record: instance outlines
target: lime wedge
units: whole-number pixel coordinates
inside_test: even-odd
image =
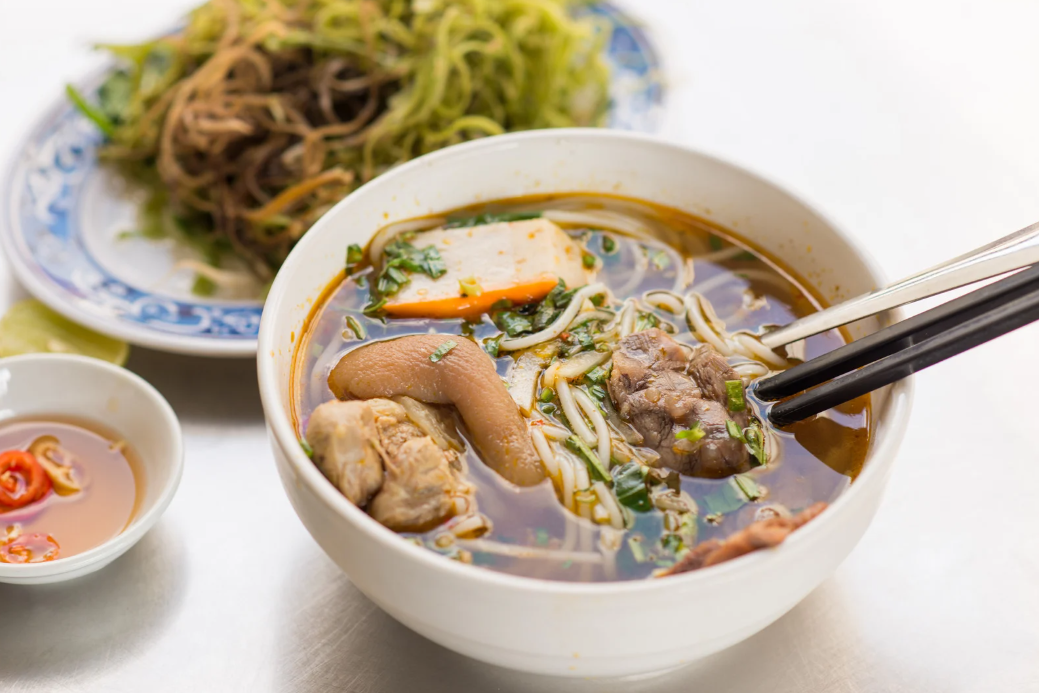
[[[129,355],[128,343],[96,333],[65,318],[38,301],[30,299],[14,304],[0,320],[0,357],[32,353],[64,353],[84,355],[107,361],[117,365],[124,365]]]

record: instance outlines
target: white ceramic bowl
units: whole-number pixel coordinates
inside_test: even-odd
[[[180,425],[171,407],[155,388],[132,372],[96,359],[73,355],[40,354],[0,359],[0,423],[9,418],[60,416],[96,421],[117,433],[138,452],[144,477],[143,496],[134,520],[118,535],[86,552],[44,563],[28,564],[0,564],[0,583],[37,584],[64,581],[99,570],[126,552],[155,524],[174,496],[182,475],[183,451]]]
[[[800,200],[747,171],[692,150],[644,136],[601,130],[554,130],[500,136],[449,148],[390,171],[343,200],[320,220],[293,250],[270,291],[261,323],[258,360],[260,390],[278,469],[291,503],[313,537],[368,597],[405,625],[448,648],[487,662],[524,671],[570,676],[620,676],[660,671],[696,660],[745,639],[783,615],[835,570],[860,539],[877,508],[910,412],[911,384],[906,380],[874,396],[874,440],[862,476],[829,509],[774,550],[761,551],[709,569],[665,579],[593,584],[574,584],[516,577],[451,561],[398,538],[344,498],[301,451],[289,414],[289,375],[294,346],[315,299],[342,267],[347,244],[364,244],[377,229],[391,222],[503,197],[567,191],[617,193],[676,207],[721,222],[785,261],[835,302],[883,284],[882,277],[867,256],[836,228]],[[863,321],[851,330],[858,336],[877,329],[878,321]]]

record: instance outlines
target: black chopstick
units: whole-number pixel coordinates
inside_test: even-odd
[[[1039,264],[980,288],[932,309],[907,319],[761,381],[755,385],[755,394],[761,399],[769,401],[785,398],[901,350],[984,313],[988,310],[1029,292],[1039,278]]]
[[[754,392],[763,399],[783,397],[815,385],[819,385],[801,395],[774,405],[767,416],[774,425],[785,426],[894,382],[911,374],[1039,319],[1039,265],[1025,270],[812,360],[758,383]]]

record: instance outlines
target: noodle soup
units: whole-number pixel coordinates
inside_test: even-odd
[[[393,225],[377,233],[367,248],[346,248],[347,274],[334,282],[316,306],[294,356],[294,415],[301,439],[323,472],[349,498],[405,538],[453,559],[517,575],[569,581],[631,580],[696,570],[760,547],[760,533],[781,539],[810,519],[848,487],[862,467],[868,446],[870,409],[867,397],[783,430],[770,427],[752,388],[756,379],[840,346],[846,339],[837,330],[815,336],[782,353],[766,350],[754,336],[824,307],[804,281],[729,231],[678,211],[623,198],[574,194],[505,200]],[[349,439],[336,430],[360,431]]]

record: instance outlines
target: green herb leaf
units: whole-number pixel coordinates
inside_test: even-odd
[[[737,379],[735,380],[726,380],[725,383],[728,401],[728,409],[734,412],[745,411],[746,405],[744,394],[743,380]]]
[[[681,430],[675,433],[675,438],[679,440],[687,440],[694,443],[703,438],[706,434],[706,432],[703,428],[701,422],[697,421],[693,426],[688,429]]]
[[[733,481],[749,502],[753,502],[760,498],[762,494],[760,488],[757,484],[750,476],[742,474],[738,474],[732,477]]]
[[[746,442],[752,456],[759,466],[767,465],[767,451],[765,445],[765,438],[764,433],[756,419],[753,419],[749,427],[743,431]]]
[[[539,407],[540,411],[546,415],[552,415],[557,411],[557,407],[551,403],[546,403]]]
[[[496,213],[485,213],[472,216],[462,217],[449,217],[448,222],[444,227],[445,229],[478,226],[494,223],[520,221],[539,218],[543,215],[539,210],[532,212]]]
[[[533,322],[531,317],[522,314],[515,311],[501,311],[492,315],[492,319],[496,326],[504,332],[510,337],[516,337],[522,334],[533,331]]]
[[[650,512],[653,508],[645,482],[646,471],[642,465],[636,462],[628,462],[614,471],[614,490],[619,503],[638,512]]]
[[[366,315],[379,315],[386,303],[386,298],[380,298],[378,301],[370,302],[363,308],[362,312]]]
[[[440,361],[453,349],[457,346],[457,343],[451,340],[448,340],[440,344],[435,351],[431,354],[429,358],[431,362],[436,363]]]
[[[598,366],[585,374],[584,378],[591,383],[598,385],[604,385],[606,384],[610,374],[611,366],[608,365],[604,366]]]
[[[664,535],[661,539],[661,545],[664,550],[669,552],[676,556],[685,550],[683,539],[677,534],[672,533]]]
[[[733,420],[730,419],[726,421],[726,428],[730,437],[745,443],[747,442],[740,428]]]
[[[596,267],[597,260],[595,256],[591,254],[583,254],[582,259],[582,263],[585,268],[590,269]]]
[[[351,244],[347,247],[346,256],[346,263],[345,265],[347,274],[352,273],[358,264],[362,261],[363,255],[363,249],[357,244]]]
[[[81,113],[95,124],[107,137],[111,137],[114,133],[115,127],[111,121],[101,110],[90,103],[70,84],[66,84],[66,93],[73,104]]]
[[[504,334],[500,334],[495,337],[484,340],[483,345],[483,350],[493,358],[497,358],[499,354],[501,342],[506,335]]]
[[[354,334],[358,340],[364,340],[367,335],[365,328],[355,317],[348,315],[345,319],[347,326]]]
[[[573,435],[566,439],[566,446],[580,457],[586,463],[593,478],[602,481],[610,482],[611,478],[596,454],[577,436]]]
[[[603,234],[601,243],[603,252],[608,255],[617,252],[617,244],[614,238],[607,234]]]
[[[300,438],[299,441],[300,445],[307,457],[313,459],[314,455],[314,451],[305,438]]]

